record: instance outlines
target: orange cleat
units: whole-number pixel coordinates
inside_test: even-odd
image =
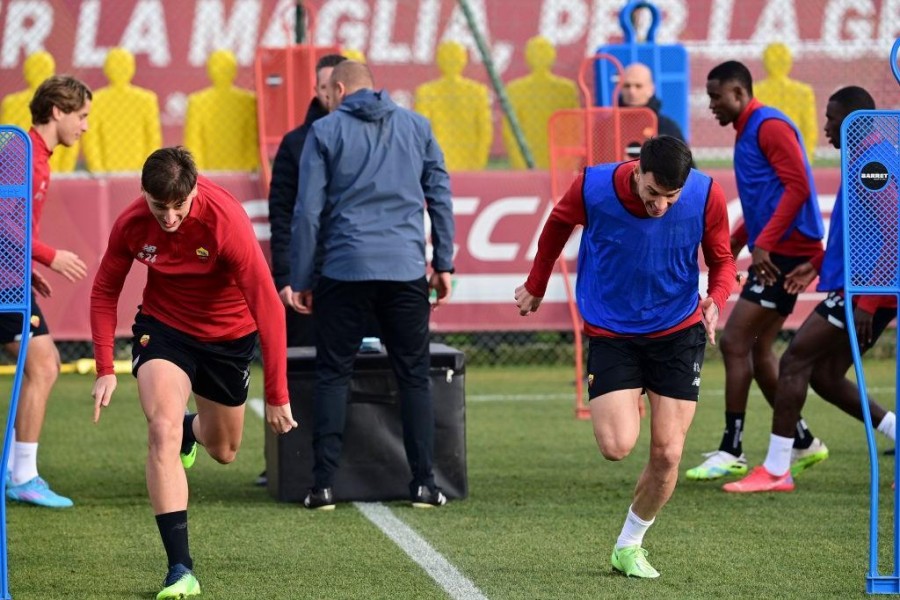
[[[790,471],[780,476],[773,475],[767,471],[765,467],[761,465],[754,468],[747,476],[740,480],[728,483],[723,486],[723,491],[731,493],[783,492],[789,492],[794,490],[794,483]]]

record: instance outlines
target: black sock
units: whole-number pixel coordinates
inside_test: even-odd
[[[197,415],[196,413],[186,413],[183,420],[183,437],[181,447],[181,454],[188,454],[191,450],[191,446],[197,441],[193,431],[192,424]]]
[[[801,418],[797,421],[793,448],[798,449],[806,449],[810,447],[814,439],[804,420]]]
[[[725,412],[726,422],[726,426],[719,449],[721,451],[727,452],[738,457],[742,454],[742,438],[745,419],[745,413],[741,412]]]
[[[156,515],[156,521],[167,556],[169,567],[181,563],[189,569],[194,568],[188,545],[188,534],[187,511],[184,510]]]

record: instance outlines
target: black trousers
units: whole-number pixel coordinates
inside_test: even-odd
[[[410,488],[412,494],[419,485],[434,487],[433,465],[434,421],[430,378],[429,331],[430,310],[427,280],[346,282],[321,277],[314,291],[313,302],[317,356],[314,392],[314,422],[313,441],[314,463],[314,485],[318,488],[331,487],[341,453],[350,381],[355,357],[373,315],[379,326],[398,385],[405,450],[412,476]]]

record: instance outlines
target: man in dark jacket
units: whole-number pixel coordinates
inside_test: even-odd
[[[334,66],[346,60],[345,56],[330,54],[320,58],[316,66],[316,95],[311,101],[303,124],[287,133],[282,139],[275,157],[272,169],[272,178],[269,193],[269,221],[271,234],[270,245],[273,278],[280,297],[287,309],[287,331],[288,347],[314,345],[313,325],[309,314],[293,309],[290,282],[290,261],[291,221],[297,196],[299,165],[302,149],[309,130],[313,123],[328,114],[327,87]]]
[[[292,224],[291,249],[291,285],[296,309],[316,312],[316,370],[313,426],[314,486],[303,501],[307,509],[334,509],[332,483],[341,453],[348,392],[355,357],[371,314],[377,319],[398,384],[405,449],[411,473],[410,497],[414,507],[442,506],[447,499],[435,483],[433,471],[434,417],[429,371],[429,288],[435,290],[437,306],[450,299],[454,228],[449,180],[442,153],[426,118],[396,105],[384,90],[375,92],[372,74],[364,64],[348,61],[335,66],[327,95],[333,113],[311,126],[300,161],[300,186]],[[432,273],[427,278],[425,208],[431,217]]]
[[[686,143],[685,137],[678,124],[672,119],[660,113],[662,103],[655,94],[655,87],[650,68],[643,64],[635,62],[625,68],[622,75],[620,95],[618,101],[619,106],[626,107],[645,107],[653,110],[657,117],[658,123],[658,135],[666,135],[674,137]],[[629,158],[638,158],[641,143],[630,143],[627,151]],[[692,167],[696,166],[692,160]]]

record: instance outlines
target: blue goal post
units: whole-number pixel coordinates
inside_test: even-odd
[[[3,443],[2,458],[2,473],[0,477],[0,573],[0,595],[4,600],[12,598],[9,591],[6,508],[6,472],[28,344],[32,296],[31,292],[32,218],[32,149],[30,137],[22,130],[14,126],[0,125],[0,313],[14,313],[22,315],[22,330]]]

